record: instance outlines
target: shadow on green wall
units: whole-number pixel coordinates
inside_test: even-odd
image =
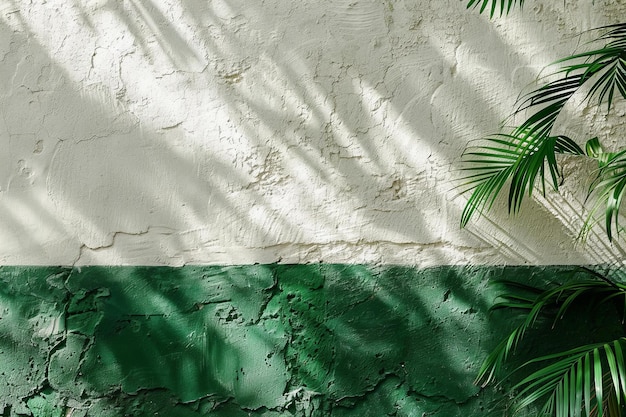
[[[447,267],[420,269],[405,266],[313,265],[273,265],[181,267],[108,267],[66,268],[4,267],[0,269],[0,373],[7,382],[0,387],[4,415],[32,415],[36,417],[147,415],[190,416],[206,415],[229,416],[262,416],[501,415],[500,398],[495,390],[482,391],[472,383],[485,354],[516,324],[511,313],[488,313],[497,293],[488,283],[499,276],[540,282],[552,276],[555,268]]]

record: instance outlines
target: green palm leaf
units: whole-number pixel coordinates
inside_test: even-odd
[[[514,370],[514,374],[530,367],[540,367],[517,383],[512,390],[516,392],[513,398],[515,409],[519,410],[537,402],[543,402],[540,415],[549,415],[558,417],[591,416],[621,416],[626,400],[626,365],[623,351],[626,346],[626,337],[611,342],[588,344],[563,352],[542,356],[527,362]],[[557,321],[561,319],[571,307],[577,303],[586,305],[618,301],[626,306],[626,285],[612,281],[603,275],[587,268],[580,268],[572,273],[582,272],[586,274],[586,278],[557,285],[545,291],[519,283],[502,281],[516,292],[503,295],[500,302],[492,308],[514,308],[528,311],[525,320],[504,340],[499,344],[483,363],[476,381],[484,386],[493,382],[502,372],[504,365],[530,328],[534,327],[539,317],[551,312]]]
[[[598,303],[605,303],[615,299],[620,299],[626,302],[626,285],[612,282],[594,271],[582,267],[579,271],[591,277],[558,285],[550,289],[541,292],[536,288],[517,283],[504,280],[499,282],[516,291],[512,293],[499,296],[502,301],[494,305],[491,309],[511,308],[529,311],[524,321],[504,340],[499,344],[484,362],[477,377],[476,382],[485,385],[489,384],[499,372],[507,358],[511,355],[527,331],[533,327],[540,315],[550,308],[556,309],[555,321],[561,319],[572,305],[579,300],[584,300],[585,304],[593,300]],[[536,297],[519,295],[521,291],[532,294]]]
[[[486,138],[483,145],[471,148],[464,155],[463,170],[467,173],[462,179],[463,192],[472,192],[461,217],[461,227],[465,226],[474,214],[483,212],[490,207],[508,183],[509,194],[508,201],[509,211],[514,213],[518,211],[525,196],[530,196],[538,179],[545,193],[546,176],[550,179],[553,187],[558,190],[559,169],[555,155],[561,153],[585,155],[581,148],[571,139],[552,132],[556,120],[566,104],[583,85],[590,85],[586,99],[597,96],[599,103],[606,103],[609,110],[618,95],[626,99],[626,23],[603,27],[604,33],[597,39],[607,42],[604,47],[571,56],[557,62],[562,67],[552,74],[556,79],[522,97],[519,102],[517,112],[530,111],[529,117],[509,134],[502,134]],[[617,226],[619,208],[626,185],[624,170],[626,163],[626,155],[615,157],[611,154],[596,155],[597,147],[588,147],[586,156],[597,158],[602,170],[593,185],[600,202],[604,204],[608,237],[612,238],[612,228]],[[480,4],[483,8],[490,2],[474,0],[470,5],[476,7]],[[498,2],[492,1],[492,8]],[[612,157],[612,164],[606,163]],[[588,142],[597,141],[596,137]],[[547,166],[549,175],[545,171]]]
[[[582,82],[591,81],[591,86],[587,95],[587,99],[597,95],[599,104],[606,101],[608,110],[612,105],[616,91],[624,98],[626,98],[626,23],[598,28],[606,32],[597,39],[602,40],[611,40],[601,48],[573,55],[556,62],[559,64],[567,64],[556,74],[563,73],[568,77],[572,74],[577,74],[581,76]]]
[[[461,225],[465,226],[476,212],[491,208],[496,198],[510,179],[509,194],[509,209],[514,212],[519,210],[524,195],[531,195],[536,182],[540,181],[545,192],[546,171],[545,167],[547,163],[550,181],[557,190],[560,176],[555,153],[583,154],[583,150],[572,140],[565,136],[558,136],[545,138],[528,134],[520,135],[499,134],[486,138],[482,146],[470,148],[464,154],[464,165],[463,169],[467,174],[459,186],[463,192],[472,191],[461,217]]]
[[[593,416],[601,416],[607,414],[612,417],[622,416],[622,404],[626,399],[626,392],[624,388],[624,376],[626,372],[626,364],[622,361],[616,360],[617,352],[621,352],[626,345],[626,338],[623,337],[606,343],[587,344],[567,351],[540,357],[527,362],[517,369],[522,369],[534,364],[544,364],[512,388],[517,391],[513,398],[514,408],[516,412],[539,401],[545,401],[542,410],[547,414],[558,417]]]
[[[626,188],[626,150],[618,153],[610,154],[609,153],[605,163],[601,161],[598,175],[596,179],[590,186],[590,195],[595,198],[596,202],[586,222],[586,228],[588,228],[596,211],[604,206],[605,218],[605,227],[608,239],[613,240],[613,227],[618,233],[620,229],[618,220],[621,204]]]
[[[490,12],[490,17],[493,17],[499,8],[499,15],[508,14],[514,5],[518,2],[520,7],[523,7],[524,0],[469,0],[466,8],[476,8],[480,7],[480,13],[482,13],[489,8]]]

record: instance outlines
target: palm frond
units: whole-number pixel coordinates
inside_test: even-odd
[[[598,175],[590,187],[590,196],[595,197],[595,204],[590,212],[586,222],[587,224],[591,223],[594,215],[601,207],[604,207],[605,227],[609,241],[613,240],[613,228],[619,233],[620,229],[619,222],[619,214],[622,200],[626,191],[626,150],[617,153],[609,154],[605,161],[601,161]]]
[[[601,416],[605,414],[613,417],[622,416],[622,408],[626,398],[626,364],[623,360],[623,350],[626,345],[626,338],[623,337],[609,342],[584,345],[567,351],[540,357],[527,362],[518,369],[538,364],[544,364],[512,388],[517,391],[513,399],[516,412],[538,401],[544,401],[542,410],[547,414],[558,417]]]
[[[526,120],[509,134],[497,135],[501,142],[494,142],[492,137],[487,138],[485,144],[466,153],[464,170],[468,173],[462,180],[467,192],[472,191],[461,217],[461,225],[465,226],[476,212],[480,213],[490,208],[510,178],[508,205],[510,212],[516,213],[526,195],[530,196],[538,178],[545,193],[545,166],[548,170],[553,188],[558,189],[558,166],[554,154],[563,153],[586,155],[572,139],[552,133],[555,122],[566,104],[583,86],[590,85],[586,100],[596,95],[599,103],[606,103],[609,110],[618,95],[626,99],[626,23],[603,27],[604,32],[597,40],[608,42],[601,48],[573,55],[556,62],[561,67],[552,74],[556,79],[520,98],[517,112],[526,111],[531,113]],[[609,204],[606,209],[607,224],[612,225],[615,220],[626,184],[622,185],[614,174],[621,171],[622,163],[614,162],[615,169],[607,168],[593,185],[601,189],[609,187],[612,193],[598,194]],[[476,7],[480,4],[484,9],[489,2],[474,0],[469,4]],[[502,147],[506,147],[509,152],[503,151]],[[495,0],[490,5],[497,4]],[[603,155],[604,161],[608,155]]]
[[[469,0],[466,8],[480,8],[480,13],[482,13],[486,10],[489,10],[490,15],[491,19],[498,11],[500,15],[508,14],[511,10],[515,4],[519,4],[520,8],[523,6],[524,0]]]
[[[474,214],[490,208],[498,195],[510,179],[509,194],[509,209],[513,212],[518,212],[525,194],[531,195],[535,184],[539,180],[545,193],[546,171],[547,166],[552,186],[558,190],[560,173],[557,166],[556,153],[583,154],[583,150],[571,139],[565,136],[540,137],[524,133],[523,135],[507,134],[501,134],[486,138],[482,146],[471,148],[465,152],[463,161],[465,165],[462,169],[467,173],[459,187],[463,188],[462,192],[472,191],[461,217],[461,225],[465,226]]]
[[[626,23],[602,27],[606,32],[597,39],[602,40],[611,40],[602,47],[570,56],[560,60],[555,64],[566,64],[556,74],[565,74],[567,78],[572,74],[578,74],[582,79],[581,85],[587,81],[591,81],[591,85],[587,94],[586,99],[597,95],[599,105],[606,102],[609,111],[617,92],[626,99]]]
[[[534,326],[539,317],[551,308],[555,311],[554,322],[562,319],[568,310],[576,301],[583,300],[587,304],[591,302],[604,303],[614,300],[626,303],[626,286],[622,284],[613,282],[589,270],[583,270],[592,277],[576,281],[557,285],[552,288],[539,293],[535,298],[523,296],[519,296],[520,288],[528,293],[537,293],[536,289],[507,281],[500,282],[516,290],[514,293],[500,295],[502,301],[494,305],[491,309],[508,308],[522,309],[528,311],[525,320],[512,331],[510,335],[497,346],[482,364],[475,382],[484,386],[492,382],[500,372],[505,362],[514,352],[517,346],[528,330]]]
[[[612,416],[621,416],[626,402],[626,364],[624,360],[624,349],[626,345],[626,338],[620,338],[609,342],[587,344],[566,351],[543,356],[528,361],[514,370],[512,374],[539,367],[513,386],[514,395],[513,402],[517,411],[530,405],[543,401],[540,415],[547,415],[559,417],[598,416],[605,414]],[[553,315],[555,322],[561,319],[574,304],[590,305],[617,302],[626,308],[626,285],[612,280],[599,272],[583,267],[569,273],[584,272],[586,278],[557,285],[543,291],[531,286],[515,282],[499,281],[515,291],[501,296],[501,301],[491,308],[513,308],[528,311],[525,320],[491,352],[480,369],[476,381],[483,386],[492,383],[501,375],[505,365],[529,329],[533,328],[540,316]]]

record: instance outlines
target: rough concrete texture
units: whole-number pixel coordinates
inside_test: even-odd
[[[575,247],[572,237],[578,232],[583,194],[576,180],[564,186],[565,199],[555,196],[528,202],[520,217],[509,219],[500,201],[492,214],[460,232],[458,225],[464,198],[454,198],[455,164],[468,141],[496,131],[511,111],[518,93],[532,82],[546,64],[575,51],[581,41],[578,32],[619,20],[626,11],[626,3],[615,1],[528,1],[524,10],[491,21],[457,0],[311,1],[175,0],[4,0],[0,6],[0,166],[0,264],[148,264],[153,265],[329,262],[394,263],[427,265],[479,263],[544,264],[596,263],[611,260],[623,253],[621,245],[605,246],[592,234],[587,246]],[[591,133],[606,138],[617,133],[595,109],[573,108],[562,125],[581,143]]]
[[[267,265],[220,267],[85,267],[81,269],[46,267],[0,267],[0,415],[44,417],[193,416],[360,416],[464,416],[502,416],[502,393],[476,387],[472,382],[483,359],[520,317],[488,311],[498,290],[487,283],[500,277],[537,284],[554,277],[559,268],[506,267],[439,267],[422,270],[406,266],[316,265]],[[529,333],[531,349],[561,349],[576,333],[559,327],[558,337]],[[607,323],[608,313],[601,311],[602,323]],[[524,345],[517,351],[523,360]],[[579,329],[581,318],[572,323]],[[600,329],[593,334],[603,338]]]

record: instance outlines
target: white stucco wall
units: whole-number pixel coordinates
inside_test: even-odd
[[[599,25],[616,22],[626,14],[626,4],[614,1],[527,1],[524,10],[492,21],[456,0],[328,1],[240,0],[2,0],[0,7],[0,264],[149,264],[289,262],[379,262],[424,265],[456,263],[533,263],[548,264],[604,262],[622,258],[622,249],[592,234],[586,246],[574,241],[581,222],[574,214],[585,194],[577,180],[563,189],[568,200],[555,196],[527,203],[519,217],[509,218],[504,203],[462,231],[458,226],[465,197],[456,197],[453,180],[460,155],[468,141],[496,131],[509,114],[520,91],[531,83],[545,65],[575,51],[582,39],[575,34]],[[575,116],[566,125],[581,144],[589,131],[607,135],[608,129],[601,123],[581,124]]]

